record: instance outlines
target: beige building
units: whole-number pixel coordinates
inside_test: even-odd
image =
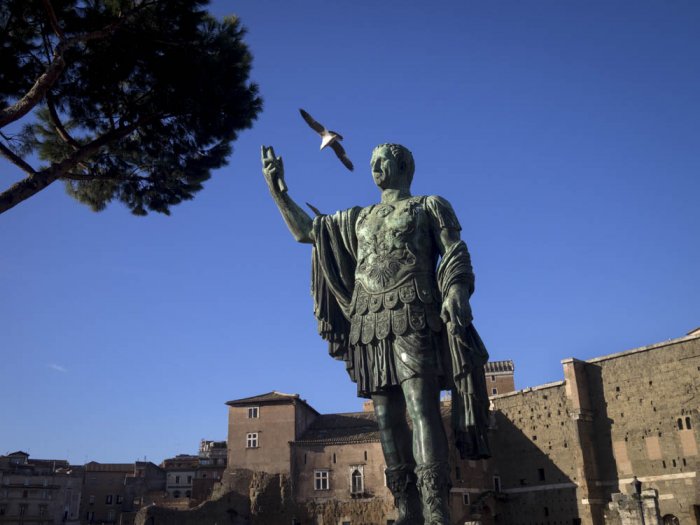
[[[26,452],[19,451],[0,457],[0,524],[6,525],[25,524],[78,524],[82,479],[82,467],[69,465],[66,460],[50,460],[32,459]]]
[[[198,456],[184,454],[180,454],[173,458],[166,459],[161,463],[161,467],[166,473],[166,484],[165,488],[168,498],[177,500],[184,499],[190,499],[192,496],[192,490],[196,471],[199,465],[200,460]]]
[[[84,468],[83,489],[80,514],[80,521],[82,525],[97,524],[110,524],[127,525],[132,523],[136,512],[143,507],[164,499],[165,473],[160,467],[150,462],[120,463],[100,463],[92,461],[86,464]]]

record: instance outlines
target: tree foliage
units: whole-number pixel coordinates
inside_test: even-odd
[[[64,180],[69,194],[98,211],[115,199],[124,202],[134,214],[145,215],[149,210],[168,214],[171,206],[193,197],[214,169],[224,165],[239,131],[250,127],[262,106],[256,85],[249,82],[251,56],[243,40],[244,31],[235,17],[216,20],[205,11],[207,0],[1,0],[0,13],[0,154],[26,173],[26,177],[0,194],[0,214],[56,181]],[[34,167],[29,160],[38,158],[42,165]]]

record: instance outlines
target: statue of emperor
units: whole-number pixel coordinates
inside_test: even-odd
[[[296,241],[312,244],[312,294],[321,336],[329,342],[329,354],[345,363],[349,376],[357,385],[358,396],[372,399],[386,465],[386,482],[393,495],[398,515],[395,525],[449,525],[450,470],[448,463],[448,441],[440,410],[440,391],[452,390],[451,424],[455,442],[462,458],[482,459],[490,456],[487,437],[488,403],[483,367],[489,356],[473,324],[469,300],[474,288],[474,276],[467,246],[460,238],[461,226],[449,202],[439,196],[414,196],[409,192],[415,168],[412,152],[399,144],[381,144],[373,150],[370,162],[372,177],[382,196],[379,203],[363,208],[357,207],[311,218],[288,195],[282,160],[271,147],[262,147],[263,173],[273,198]]]

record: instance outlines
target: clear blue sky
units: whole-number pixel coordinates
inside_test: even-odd
[[[340,362],[330,359],[316,331],[310,294],[310,247],[294,244],[269,196],[260,171],[259,145],[272,145],[284,158],[291,196],[328,212],[378,200],[368,169],[371,149],[381,142],[400,142],[413,150],[417,165],[414,194],[438,194],[450,199],[460,218],[478,279],[473,302],[475,322],[494,359],[514,359],[518,388],[561,379],[561,358],[591,358],[683,335],[700,324],[700,207],[700,3],[694,0],[566,1],[316,1],[221,0],[211,7],[217,15],[237,13],[249,30],[247,40],[254,55],[253,79],[259,84],[266,106],[254,128],[241,134],[227,168],[218,171],[195,200],[176,207],[172,216],[133,217],[118,203],[98,215],[68,197],[59,183],[0,217],[0,400],[0,453],[22,449],[37,457],[68,458],[71,462],[152,460],[195,451],[200,438],[226,439],[226,401],[274,390],[300,394],[321,412],[355,411],[362,405]],[[300,106],[345,137],[345,146],[357,169],[350,175],[329,151],[318,152],[319,141],[299,117]],[[20,174],[2,163],[0,181],[8,187]]]

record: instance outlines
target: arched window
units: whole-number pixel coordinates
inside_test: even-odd
[[[357,467],[352,471],[351,478],[351,494],[361,494],[364,492],[363,473]]]
[[[174,491],[173,496],[175,498],[179,498],[181,494],[179,490],[175,490],[177,491]]]
[[[679,430],[682,430],[683,428],[683,423],[682,418],[678,418],[677,421],[677,425]]]
[[[191,496],[191,491],[186,491],[185,496],[188,498],[192,497]]]
[[[692,427],[691,423],[691,419],[689,416],[685,418],[686,428],[687,429],[691,429]]]

